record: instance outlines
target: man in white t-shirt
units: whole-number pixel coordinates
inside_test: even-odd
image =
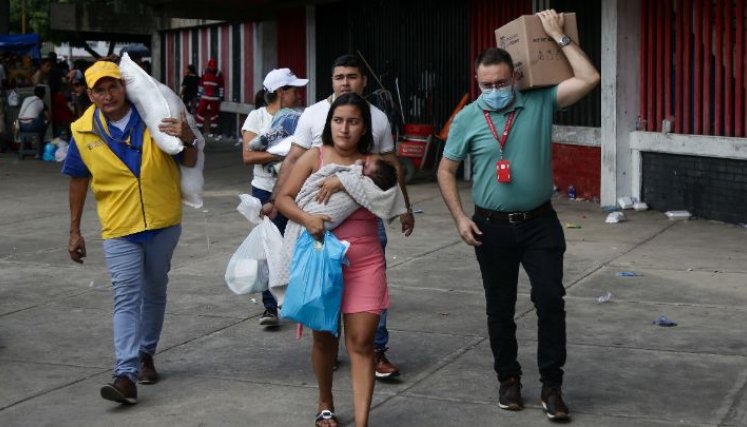
[[[44,86],[36,86],[34,89],[34,95],[24,98],[18,116],[19,130],[22,132],[30,132],[37,133],[39,137],[37,148],[38,154],[38,158],[41,159],[44,148],[44,139],[49,119],[49,112],[43,100],[46,94],[46,90]]]
[[[277,179],[276,188],[280,188],[287,178],[289,170],[306,150],[322,144],[321,137],[330,107],[335,98],[343,94],[352,92],[362,95],[367,83],[367,77],[364,66],[359,58],[353,55],[343,55],[335,60],[332,69],[332,77],[333,95],[308,107],[300,117],[293,139],[293,144],[284,161]],[[372,127],[374,143],[372,152],[380,154],[396,166],[401,189],[403,193],[408,212],[400,216],[402,231],[408,237],[414,229],[414,218],[405,185],[402,171],[396,154],[390,126],[387,116],[378,108],[371,104]],[[386,327],[387,310],[383,310],[375,337],[376,377],[380,379],[389,379],[399,375],[399,369],[387,359],[386,354],[389,333]],[[379,238],[383,248],[388,243],[383,222],[379,221]],[[263,207],[263,212],[271,214],[275,207],[268,204]]]
[[[289,68],[271,70],[264,79],[263,84],[267,105],[250,112],[242,128],[242,139],[243,143],[242,158],[245,165],[254,165],[251,185],[252,195],[260,200],[264,204],[270,200],[276,180],[274,173],[271,168],[264,167],[268,164],[280,161],[282,157],[263,151],[250,149],[250,142],[257,136],[270,130],[274,115],[283,108],[294,108],[300,105],[302,88],[308,83],[308,79],[298,79]],[[279,325],[277,301],[267,289],[262,294],[265,309],[259,320],[260,325],[268,327],[274,327]],[[287,219],[281,215],[277,215],[272,220],[281,232],[284,232]]]

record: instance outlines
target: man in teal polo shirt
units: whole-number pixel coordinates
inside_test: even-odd
[[[481,271],[485,293],[488,328],[495,369],[500,383],[498,404],[502,409],[519,410],[523,405],[520,380],[522,371],[517,359],[516,325],[514,320],[519,264],[523,265],[531,281],[531,298],[538,314],[538,365],[542,384],[541,401],[548,417],[552,419],[567,419],[569,411],[562,398],[561,390],[566,352],[564,289],[562,282],[565,241],[562,228],[550,202],[553,189],[551,162],[552,156],[552,122],[555,111],[577,102],[598,84],[600,76],[583,52],[563,32],[563,15],[549,10],[537,13],[546,33],[560,45],[573,70],[574,76],[553,87],[520,92],[514,90],[514,67],[510,55],[502,49],[490,48],[479,55],[475,61],[476,79],[483,94],[457,115],[451,127],[438,173],[440,189],[463,240],[474,247]],[[468,154],[472,158],[474,215],[471,220],[462,208],[456,183],[456,170]]]

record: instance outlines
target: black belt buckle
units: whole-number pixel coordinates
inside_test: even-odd
[[[514,223],[521,223],[527,220],[529,215],[525,212],[515,212],[513,213],[508,213],[508,222],[513,224]]]

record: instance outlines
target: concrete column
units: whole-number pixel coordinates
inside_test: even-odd
[[[254,40],[254,93],[262,88],[262,83],[266,74],[271,70],[277,67],[277,51],[278,47],[277,34],[277,21],[264,21],[255,23]]]
[[[306,63],[307,75],[302,77],[310,80],[306,88],[306,100],[309,105],[313,104],[316,100],[316,64],[316,29],[315,8],[314,4],[306,7]]]
[[[618,197],[633,195],[632,183],[634,179],[631,175],[633,161],[630,145],[630,132],[635,131],[635,123],[639,108],[640,38],[640,0],[602,0],[602,45],[601,78],[602,89],[601,106],[601,205],[613,205]]]

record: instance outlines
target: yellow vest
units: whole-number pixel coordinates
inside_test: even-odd
[[[95,106],[90,106],[81,117],[71,125],[72,135],[83,162],[92,174],[90,187],[96,198],[98,215],[102,228],[102,238],[107,239],[121,237],[147,230],[154,230],[179,224],[181,220],[180,172],[173,158],[159,149],[153,140],[148,129],[143,132],[142,159],[139,178],[121,161],[101,138],[93,132],[93,123]]]

